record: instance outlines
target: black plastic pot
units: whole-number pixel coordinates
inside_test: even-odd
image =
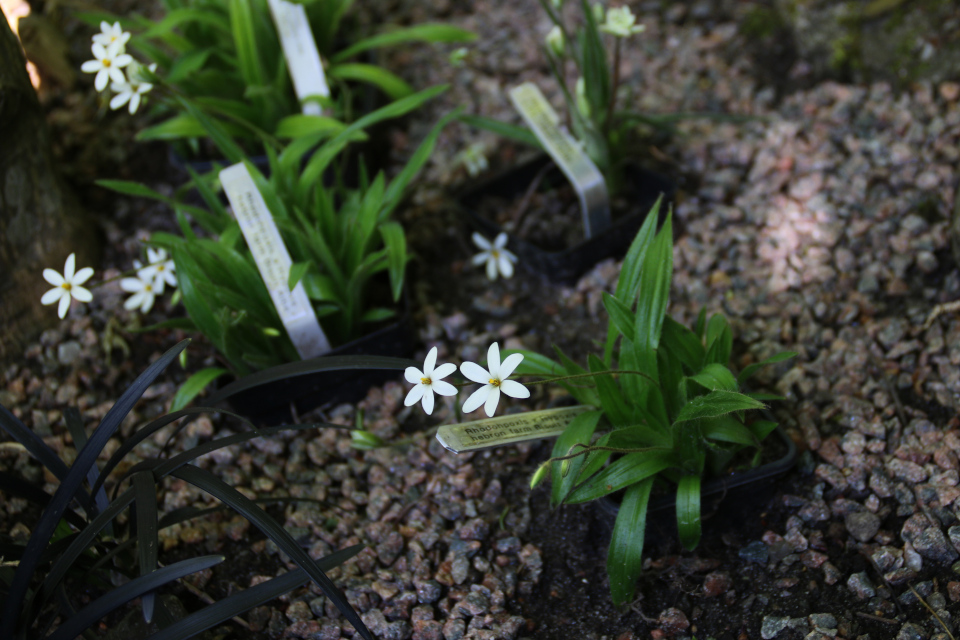
[[[557,251],[547,250],[510,233],[507,248],[518,256],[518,268],[545,276],[551,281],[563,284],[573,284],[584,273],[601,260],[624,255],[657,198],[662,194],[665,198],[660,211],[661,223],[674,196],[674,184],[664,176],[633,165],[626,167],[623,198],[630,203],[627,211],[612,210],[613,222],[610,228],[571,247]],[[456,201],[474,229],[491,239],[504,230],[500,225],[480,213],[480,205],[483,199],[490,196],[518,200],[522,198],[539,173],[548,165],[553,165],[544,175],[541,184],[566,184],[568,180],[548,156],[539,155],[524,163],[467,188],[456,195]]]
[[[771,462],[752,469],[709,480],[701,485],[701,516],[704,520],[711,519],[711,526],[724,527],[744,522],[773,497],[777,483],[772,481],[787,473],[795,464],[797,457],[796,445],[779,425],[768,438],[776,438],[785,451],[782,456]],[[653,499],[649,503],[647,513],[646,543],[656,544],[663,540],[676,537],[676,498],[674,494]],[[620,506],[619,496],[608,495],[594,502],[598,519],[612,531]]]
[[[293,410],[299,415],[326,404],[352,403],[364,398],[370,388],[397,378],[401,373],[396,370],[363,370],[341,370],[303,374],[259,385],[229,397],[227,401],[233,410],[256,423],[273,425],[289,423],[294,419]],[[372,355],[402,358],[412,357],[415,347],[414,336],[409,319],[409,313],[406,309],[398,320],[370,334],[334,349],[323,357],[336,356]]]

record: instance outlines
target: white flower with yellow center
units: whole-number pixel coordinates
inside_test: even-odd
[[[87,73],[96,73],[95,84],[96,91],[103,91],[107,86],[109,80],[123,85],[126,81],[122,68],[130,64],[134,60],[130,55],[122,52],[122,45],[117,41],[106,47],[98,43],[92,44],[92,52],[95,60],[90,60],[83,63],[81,70]]]
[[[505,248],[508,241],[507,233],[499,233],[492,244],[484,237],[475,231],[471,237],[475,245],[480,248],[481,252],[473,257],[471,262],[475,266],[486,264],[487,277],[491,280],[495,280],[499,274],[506,278],[511,278],[514,272],[513,263],[517,262],[517,257]]]
[[[96,34],[92,37],[92,41],[97,44],[107,47],[117,42],[120,44],[122,54],[124,51],[124,46],[131,36],[129,32],[124,31],[119,22],[116,22],[112,25],[103,20],[100,25],[102,33]]]
[[[611,8],[606,14],[605,22],[599,27],[601,31],[608,33],[617,37],[626,38],[632,35],[645,31],[645,25],[635,25],[635,17],[628,7]]]
[[[470,396],[462,407],[464,413],[469,413],[484,405],[484,409],[488,417],[493,417],[500,397],[501,392],[511,397],[521,399],[530,397],[530,391],[518,382],[507,379],[513,372],[523,359],[523,355],[515,353],[509,356],[501,363],[498,343],[493,343],[488,349],[488,370],[475,363],[469,362],[463,363],[460,368],[462,374],[470,380],[484,385]]]
[[[143,80],[139,72],[140,66],[134,62],[128,68],[129,80],[124,82],[112,82],[111,89],[116,95],[110,100],[110,108],[114,110],[121,108],[125,104],[129,104],[129,113],[134,115],[140,104],[142,96],[152,90],[153,84]],[[153,64],[148,68],[151,72],[155,71],[157,65]]]
[[[457,391],[455,387],[441,379],[456,371],[456,365],[451,363],[445,363],[435,368],[438,352],[437,347],[433,347],[428,353],[425,359],[422,371],[414,367],[407,367],[404,374],[406,380],[415,385],[408,393],[404,402],[405,406],[411,406],[420,400],[423,408],[428,415],[432,414],[434,406],[434,393],[444,396],[451,396],[456,395]]]
[[[145,278],[141,276],[136,278],[125,278],[120,281],[120,285],[123,290],[133,295],[124,302],[124,308],[132,310],[138,307],[143,314],[149,312],[155,301],[156,296],[162,294],[164,290],[164,282],[155,280],[153,276]],[[134,261],[134,266],[138,271],[138,277],[144,269],[139,261]]]
[[[167,251],[161,248],[157,249],[147,248],[148,265],[137,269],[137,276],[143,280],[153,280],[156,289],[158,286],[161,292],[165,284],[174,287],[178,286],[175,274],[175,264],[173,260],[168,258]]]
[[[46,268],[43,272],[44,279],[54,287],[42,296],[41,301],[42,305],[49,305],[59,301],[58,315],[61,319],[65,318],[70,306],[72,297],[81,302],[89,302],[93,299],[91,292],[82,286],[94,273],[93,268],[87,267],[75,272],[75,254],[71,253],[66,260],[63,275],[52,269]]]

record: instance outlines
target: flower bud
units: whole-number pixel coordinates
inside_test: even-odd
[[[561,462],[561,476],[565,478],[568,474],[570,469],[570,459],[566,459]]]
[[[385,446],[385,443],[382,438],[368,431],[356,429],[351,431],[351,446],[356,449],[365,450],[370,450]]]
[[[592,7],[592,11],[594,18],[597,23],[603,22],[605,18],[604,15],[604,8],[601,3],[597,2]]]
[[[271,327],[265,327],[261,330],[263,334],[268,337],[279,337],[281,334],[279,330],[275,328]]]
[[[541,483],[546,476],[549,475],[550,467],[550,462],[543,462],[537,469],[533,475],[530,482],[530,488],[531,490]]]
[[[575,97],[577,108],[583,117],[587,119],[591,119],[591,109],[586,96],[585,81],[583,77],[579,77],[575,86]]]
[[[565,40],[562,31],[559,26],[554,26],[547,35],[544,41],[551,52],[558,57],[562,58],[565,53]]]

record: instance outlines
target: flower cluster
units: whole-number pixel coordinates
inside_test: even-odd
[[[175,267],[173,260],[169,259],[165,250],[148,248],[148,263],[145,267],[138,261],[134,261],[137,277],[133,278],[124,278],[119,284],[124,291],[134,294],[124,302],[124,307],[129,310],[139,307],[142,313],[147,313],[153,306],[156,296],[164,294],[166,284],[176,288]]]
[[[110,103],[110,108],[116,110],[127,104],[130,114],[136,113],[143,96],[152,89],[153,85],[144,78],[140,64],[136,62],[132,56],[126,53],[125,46],[131,35],[123,30],[118,21],[111,25],[104,21],[101,25],[101,32],[93,36],[92,51],[94,59],[83,63],[81,70],[87,73],[96,73],[95,84],[96,91],[104,91],[110,82],[110,88],[115,94]],[[156,64],[149,66],[150,73],[156,70]]]
[[[501,362],[498,343],[494,343],[488,348],[487,369],[473,362],[464,362],[460,367],[461,372],[468,380],[484,385],[479,389],[473,392],[461,408],[466,414],[474,411],[482,405],[488,417],[493,416],[502,393],[514,398],[522,399],[530,396],[529,390],[518,382],[508,379],[523,359],[523,355],[514,353]],[[425,358],[423,370],[409,366],[405,371],[405,379],[415,385],[409,392],[404,401],[405,406],[411,406],[420,401],[424,410],[428,415],[432,413],[434,406],[434,393],[444,396],[453,396],[457,394],[456,387],[442,379],[457,370],[456,364],[446,363],[436,366],[437,348],[433,347]]]
[[[168,256],[166,250],[147,248],[148,262],[146,266],[135,260],[134,265],[137,277],[121,279],[120,285],[123,290],[133,295],[125,301],[124,307],[129,310],[139,307],[142,313],[146,313],[151,309],[157,296],[163,294],[166,286],[176,287],[175,264]],[[54,287],[45,293],[40,300],[43,305],[49,305],[59,302],[58,313],[61,319],[65,318],[73,299],[86,303],[92,301],[92,294],[89,289],[81,286],[93,276],[94,270],[88,266],[77,271],[75,254],[71,253],[66,261],[62,275],[53,269],[44,269],[43,278]]]

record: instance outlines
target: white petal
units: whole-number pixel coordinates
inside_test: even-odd
[[[508,235],[504,232],[500,232],[495,239],[494,244],[495,249],[501,249],[505,247],[509,240]]]
[[[40,302],[44,305],[49,305],[58,301],[63,295],[67,295],[67,293],[63,288],[58,286],[58,287],[48,290],[42,297]]]
[[[114,96],[110,101],[109,105],[112,110],[116,110],[120,108],[130,100],[131,96],[131,92],[121,92]]]
[[[91,48],[94,57],[97,61],[101,61],[105,58],[110,57],[112,58],[114,56],[108,56],[106,47],[98,43],[94,43]]]
[[[421,371],[415,367],[410,366],[405,369],[404,376],[407,381],[414,384],[420,384],[421,378],[425,377]]]
[[[109,71],[105,68],[101,68],[98,72],[95,81],[95,87],[97,91],[103,91],[106,87],[108,83],[109,75]]]
[[[434,397],[432,389],[425,385],[421,385],[424,387],[425,391],[422,398],[422,405],[423,409],[427,415],[431,415],[434,408]]]
[[[121,289],[127,292],[133,293],[142,291],[144,287],[145,282],[138,278],[125,278],[120,281]]]
[[[501,365],[498,374],[502,380],[510,376],[524,358],[522,354],[515,353],[506,358]]]
[[[84,62],[81,66],[81,70],[86,73],[95,73],[100,71],[103,67],[99,60],[90,60]]]
[[[59,273],[52,269],[46,268],[43,272],[43,278],[50,284],[59,287],[65,282],[63,277]]]
[[[491,377],[501,377],[500,374],[501,363],[499,346],[497,342],[493,342],[488,349],[488,358],[487,365],[488,369],[491,374]]]
[[[130,64],[133,60],[132,56],[128,54],[124,53],[117,55],[113,62],[113,67],[118,68],[126,66]],[[114,44],[122,45],[123,44],[118,42]]]
[[[435,368],[431,376],[430,376],[435,383],[453,373],[457,368],[455,364],[451,363],[445,363]]]
[[[408,393],[404,401],[404,406],[411,406],[417,403],[423,396],[425,389],[424,385],[423,385],[418,382]]]
[[[155,264],[163,262],[166,260],[166,254],[165,250],[161,249],[156,249],[148,247],[147,250],[148,262],[151,264]]]
[[[143,292],[137,292],[126,300],[124,303],[124,309],[132,310],[140,306],[144,295]]]
[[[498,260],[498,264],[500,273],[505,279],[511,278],[514,272],[513,267],[510,261],[506,256],[501,253]]]
[[[141,98],[139,93],[134,93],[131,98],[129,104],[129,112],[131,115],[136,113],[140,103]]]
[[[530,392],[528,388],[518,382],[511,380],[501,380],[500,390],[505,394],[514,398],[526,398],[530,397]]]
[[[471,264],[474,266],[479,266],[485,263],[489,260],[491,253],[486,251],[474,255],[471,259]]]
[[[424,377],[431,378],[435,367],[438,351],[437,347],[433,347],[428,353],[425,358],[423,367]]]
[[[70,306],[71,302],[71,297],[68,295],[64,295],[60,298],[60,302],[58,310],[58,314],[61,319],[65,318]]]
[[[121,69],[115,66],[112,66],[104,70],[108,72],[110,80],[115,82],[122,83],[126,83],[127,80],[126,77]]]
[[[474,232],[471,237],[475,245],[484,250],[489,251],[492,247],[491,243],[484,237],[480,233]]]
[[[63,275],[64,281],[72,283],[75,273],[75,254],[71,253],[66,260]]]
[[[482,405],[486,401],[491,389],[493,389],[492,385],[487,384],[474,392],[463,405],[462,410],[465,413],[471,413]]]
[[[167,269],[158,273],[158,277],[163,279],[166,283],[168,285],[172,287],[177,287],[177,282],[173,270]]]
[[[87,289],[81,286],[73,285],[70,291],[70,295],[77,300],[84,303],[89,303],[92,299],[92,293]]]
[[[94,273],[94,269],[90,267],[86,267],[79,270],[74,276],[71,282],[74,285],[81,285],[85,283]]]
[[[112,33],[112,29],[111,25],[107,22],[105,21],[101,21],[100,25],[102,34],[110,34]]]
[[[432,386],[434,392],[442,396],[452,396],[457,395],[457,389],[451,384],[441,380],[434,379]]]
[[[486,270],[488,279],[492,281],[496,280],[497,276],[497,261],[495,257],[491,254],[489,254],[486,265]]]
[[[505,248],[500,250],[501,255],[506,258],[511,262],[516,263],[518,259],[516,255]]]
[[[145,313],[149,312],[153,305],[155,300],[155,295],[151,292],[145,292],[142,294],[144,297],[143,303],[141,307],[141,312]]]
[[[484,408],[485,412],[488,417],[493,417],[500,397],[500,389],[497,387],[491,387],[490,392],[484,404]]]
[[[460,370],[463,375],[471,381],[483,384],[487,384],[492,377],[490,373],[479,365],[472,362],[465,362],[460,365]]]

